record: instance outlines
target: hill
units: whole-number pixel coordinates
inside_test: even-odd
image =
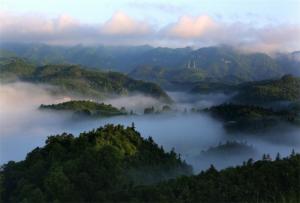
[[[109,104],[99,103],[94,102],[90,101],[80,101],[72,100],[74,101],[70,101],[57,104],[45,105],[42,104],[40,107],[41,110],[45,110],[64,111],[68,111],[74,113],[72,114],[76,116],[97,117],[108,117],[113,116],[126,115],[127,114],[125,108],[124,110],[116,108]]]
[[[1,75],[0,79],[7,81],[20,80],[29,82],[49,84],[58,87],[57,91],[66,94],[71,94],[87,96],[94,98],[102,98],[115,95],[125,95],[138,93],[153,97],[167,103],[171,102],[170,97],[156,84],[139,80],[135,80],[123,74],[115,72],[106,72],[84,68],[78,65],[60,64],[62,65],[47,65],[39,67],[36,67],[23,59],[17,58],[0,58],[0,71]]]
[[[281,159],[279,155],[276,160],[264,159],[255,163],[251,158],[241,166],[232,167],[219,171],[212,166],[207,170],[195,175],[191,175],[191,167],[181,160],[179,156],[174,151],[166,152],[154,142],[151,138],[145,139],[135,130],[134,126],[125,128],[119,125],[108,125],[88,132],[81,133],[78,137],[65,133],[47,138],[45,147],[38,147],[28,154],[25,160],[17,162],[11,161],[1,167],[0,176],[0,196],[1,202],[282,202],[297,202],[300,197],[299,192],[300,188],[299,181],[300,155],[293,153],[289,157]]]
[[[248,83],[241,84],[239,88],[239,92],[234,98],[235,101],[246,103],[264,103],[284,101],[294,102],[300,99],[300,77],[295,77],[291,75],[285,75],[279,79],[275,79]]]
[[[281,77],[283,75],[287,73],[297,73],[296,67],[292,66],[286,59],[286,63],[281,61],[280,63],[275,59],[263,53],[255,53],[249,54],[241,53],[229,47],[208,47],[189,52],[189,54],[176,66],[170,66],[152,65],[149,63],[146,65],[139,66],[128,74],[135,79],[141,79],[155,82],[167,88],[171,87],[174,85],[180,85],[182,86],[186,84],[187,87],[191,88],[190,82],[195,86],[199,83],[208,82],[212,84],[215,83],[219,83],[229,85],[233,85],[247,81],[255,81]]]
[[[152,184],[181,175],[191,175],[191,167],[184,163],[174,151],[166,152],[153,141],[152,138],[144,139],[134,128],[134,126],[125,128],[119,125],[108,125],[89,132],[81,133],[78,137],[65,133],[47,138],[45,147],[35,149],[29,153],[24,161],[16,162],[11,161],[3,166],[0,173],[1,197],[4,202],[85,202],[106,201],[113,196],[114,192],[127,190],[137,185],[145,185]]]
[[[211,203],[220,202],[293,202],[299,202],[300,196],[300,178],[300,154],[292,154],[290,157],[282,159],[278,158],[272,162],[268,159],[254,162],[250,159],[241,166],[232,167],[219,171],[212,166],[206,171],[204,171],[197,175],[188,177],[182,177],[152,186],[137,187],[129,193],[122,193],[122,197],[116,196],[116,200],[123,201],[154,202],[207,202]]]
[[[241,154],[253,156],[255,154],[255,150],[253,146],[248,145],[247,143],[235,141],[228,141],[224,143],[219,143],[219,145],[212,147],[206,150],[201,152],[200,156],[205,157],[224,156],[240,156]]]
[[[279,124],[284,123],[299,124],[299,117],[296,112],[284,110],[279,111],[275,111],[272,109],[257,106],[249,105],[229,104],[223,104],[216,106],[214,106],[204,110],[204,112],[208,112],[214,117],[224,122],[224,126],[227,130],[232,131],[238,131],[249,132],[254,133],[263,131],[279,125]]]
[[[74,64],[78,64],[99,69],[101,68],[129,73],[137,79],[143,79],[147,78],[151,81],[157,81],[160,77],[169,82],[174,81],[174,76],[182,74],[185,77],[203,80],[204,79],[214,82],[227,82],[236,83],[246,81],[263,80],[281,76],[285,74],[300,74],[299,69],[299,62],[288,54],[283,54],[273,57],[263,53],[242,53],[228,46],[207,47],[194,50],[189,47],[176,49],[159,47],[141,46],[132,47],[128,46],[76,46],[70,47],[56,46],[52,46],[41,44],[28,44],[2,43],[0,48],[7,51],[14,52],[17,56],[26,58],[40,65],[63,63]],[[150,75],[145,75],[144,71],[139,72],[137,69],[150,67],[152,76],[157,70],[155,67],[166,69],[166,73],[153,79]],[[182,69],[194,69],[197,71],[187,71],[187,73],[181,73]],[[184,78],[178,78],[184,82]]]

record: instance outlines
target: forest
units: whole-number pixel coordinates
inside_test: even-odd
[[[76,116],[97,117],[106,117],[115,116],[126,115],[127,113],[125,108],[117,109],[119,108],[114,107],[110,104],[98,103],[92,101],[76,100],[72,100],[70,101],[57,104],[46,105],[42,104],[40,105],[39,109],[43,110],[47,110],[64,111],[71,112]]]
[[[279,153],[274,161],[268,156],[264,156],[262,160],[256,161],[250,159],[239,166],[227,168],[219,171],[213,165],[208,169],[194,176],[191,167],[173,150],[167,152],[150,137],[146,139],[141,137],[140,133],[135,130],[135,123],[129,127],[118,125],[107,125],[91,131],[81,133],[78,137],[65,133],[53,136],[49,136],[44,147],[38,147],[28,153],[25,160],[17,162],[11,161],[3,165],[0,172],[0,189],[1,200],[5,202],[118,202],[232,202],[298,202],[300,198],[300,155],[292,152],[290,156],[281,159]]]

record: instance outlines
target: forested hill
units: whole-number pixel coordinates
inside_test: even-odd
[[[218,171],[212,166],[208,170],[196,175],[192,175],[191,167],[181,160],[179,155],[173,151],[165,152],[163,148],[158,146],[151,138],[145,139],[135,130],[134,124],[130,127],[108,125],[91,131],[82,133],[77,137],[66,133],[48,137],[45,147],[37,148],[29,153],[24,161],[17,162],[11,161],[1,167],[0,174],[0,196],[1,202],[138,202],[259,202],[300,202],[300,155],[293,153],[287,158],[281,159],[279,155],[274,162],[269,159],[255,162],[250,159],[241,166],[233,167]]]
[[[166,152],[153,141],[151,137],[147,139],[142,138],[140,134],[136,131],[134,125],[126,128],[120,125],[108,125],[89,132],[82,133],[77,137],[66,133],[59,135],[48,137],[45,147],[35,149],[29,153],[24,161],[16,162],[11,161],[3,166],[0,172],[0,197],[5,202],[102,202],[109,201],[115,192],[120,192],[128,190],[137,185],[147,185],[155,183],[182,175],[191,175],[192,169],[183,161],[179,157],[174,151]]]
[[[190,75],[189,78],[197,78],[201,72],[201,78],[213,80],[233,81],[236,82],[268,79],[281,76],[284,74],[300,74],[299,67],[300,62],[293,57],[290,57],[294,54],[283,54],[273,57],[263,53],[242,53],[228,46],[210,47],[202,48],[194,50],[188,47],[175,49],[158,47],[158,48],[147,46],[126,47],[118,46],[113,47],[107,46],[97,46],[93,47],[81,46],[66,47],[58,46],[52,46],[40,44],[16,44],[9,43],[5,44],[1,44],[0,48],[14,53],[18,56],[23,57],[42,65],[53,63],[64,63],[79,64],[90,67],[98,68],[102,68],[129,73],[136,68],[153,67],[152,73],[156,71],[155,67],[163,68],[166,73],[158,76],[168,81],[176,79],[176,72],[185,69],[194,69],[198,71],[189,71],[183,75]],[[160,78],[153,78],[148,75],[144,75],[144,71],[140,72],[136,71],[130,74],[137,79],[148,78],[155,81]]]
[[[246,103],[263,103],[283,101],[287,101],[292,102],[300,100],[300,77],[295,77],[291,75],[286,75],[278,79],[268,80],[255,82],[245,83],[239,86],[239,93],[235,96],[234,100]]]
[[[6,58],[1,57],[0,60],[0,79],[9,82],[18,80],[30,82],[54,85],[58,87],[58,91],[67,94],[74,94],[99,98],[105,97],[109,95],[126,95],[135,93],[139,93],[156,98],[167,103],[171,102],[170,97],[156,84],[133,79],[123,74],[115,72],[105,72],[84,68],[78,65],[70,65],[66,64],[58,65],[48,65],[37,67],[24,59],[12,57]]]
[[[73,100],[71,101],[65,102],[57,104],[46,105],[42,104],[39,109],[42,110],[63,111],[65,111],[72,112],[74,116],[83,117],[92,117],[96,118],[101,117],[106,117],[115,116],[126,115],[127,113],[125,108],[121,109],[119,109],[115,107],[110,104],[98,103],[92,101],[78,100]]]

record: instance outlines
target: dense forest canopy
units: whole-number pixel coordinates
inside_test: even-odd
[[[192,169],[174,151],[166,152],[154,142],[151,137],[144,139],[135,129],[134,123],[132,126],[126,128],[120,125],[109,125],[87,132],[82,133],[77,137],[66,133],[48,137],[45,147],[38,147],[28,154],[24,161],[17,162],[11,161],[1,167],[0,176],[0,196],[2,201],[7,202],[91,202],[99,201],[110,202],[237,202],[297,202],[300,198],[300,156],[293,153],[290,157],[281,159],[279,154],[274,162],[267,155],[264,160],[255,162],[250,159],[241,166],[233,167],[219,171],[212,166],[208,170],[192,176]]]
[[[73,113],[78,116],[97,117],[105,117],[114,116],[125,115],[127,114],[126,109],[119,109],[115,107],[114,108],[111,104],[97,103],[92,101],[82,100],[73,100],[71,101],[65,102],[57,104],[46,105],[42,104],[40,107],[41,110],[46,110],[65,111],[69,111]]]
[[[288,110],[275,110],[268,108],[253,105],[237,104],[229,103],[225,103],[220,105],[210,107],[203,110],[198,110],[198,112],[208,112],[214,117],[224,122],[224,126],[227,130],[232,131],[239,131],[255,133],[256,132],[261,132],[279,125],[285,123],[293,124],[299,126],[300,124],[300,117],[296,111]]]
[[[239,93],[234,99],[237,101],[247,103],[263,103],[283,101],[288,101],[292,102],[300,100],[300,77],[295,77],[291,75],[285,75],[279,79],[266,80],[241,84],[239,88]]]
[[[89,132],[81,133],[78,137],[65,133],[47,138],[45,147],[35,149],[29,153],[24,161],[16,162],[11,161],[3,166],[0,175],[1,179],[1,198],[6,202],[40,202],[59,201],[63,202],[68,201],[76,202],[89,201],[103,201],[107,198],[111,198],[114,192],[127,190],[136,185],[145,185],[152,184],[181,175],[191,175],[192,171],[190,166],[180,159],[180,156],[173,151],[165,152],[163,148],[158,146],[151,137],[145,139],[136,131],[133,123],[133,126],[125,128],[120,125],[108,125]]]
[[[53,85],[58,87],[58,93],[71,94],[91,97],[94,98],[103,98],[114,95],[125,95],[138,93],[153,97],[167,103],[171,102],[170,97],[156,84],[139,80],[135,80],[123,74],[115,72],[105,72],[84,68],[78,65],[48,65],[37,67],[30,63],[24,59],[16,58],[0,58],[0,79],[7,82],[12,82],[18,80],[29,82],[47,84]]]

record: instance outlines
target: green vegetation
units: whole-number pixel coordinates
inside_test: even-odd
[[[223,83],[213,82],[199,82],[194,85],[195,86],[191,89],[191,93],[200,93],[204,94],[211,93],[231,93],[237,91],[237,86]]]
[[[143,66],[139,66],[139,67],[135,69],[131,72],[129,74],[131,77],[143,80],[148,81],[154,82],[168,89],[174,89],[179,88],[182,86],[190,86],[194,84],[195,82],[202,81],[204,78],[203,72],[201,70],[197,69],[189,69],[185,68],[181,69],[174,69],[159,67]]]
[[[0,67],[1,75],[6,78],[7,75],[12,75],[20,80],[29,82],[50,84],[58,87],[57,92],[67,94],[77,94],[94,98],[102,98],[113,95],[126,95],[135,93],[139,93],[159,99],[163,102],[170,103],[171,101],[170,97],[156,84],[132,79],[120,73],[112,72],[104,72],[83,68],[77,65],[47,65],[35,68],[33,65],[22,59],[17,59],[13,58],[5,59],[0,59]]]
[[[293,153],[289,157],[281,159],[279,154],[274,162],[267,156],[261,161],[254,162],[251,158],[241,166],[232,167],[219,171],[212,166],[207,170],[195,175],[191,175],[191,167],[181,160],[179,156],[174,151],[166,152],[153,141],[151,137],[145,139],[136,131],[133,123],[132,127],[125,128],[119,125],[110,125],[88,132],[81,133],[78,137],[66,133],[48,137],[45,147],[38,147],[28,154],[24,161],[17,162],[11,161],[1,167],[0,176],[0,197],[2,202],[143,202],[300,202],[300,155]],[[233,143],[225,146],[232,148]]]
[[[0,57],[0,80],[1,80],[5,82],[9,82],[17,80],[19,78],[23,78],[31,76],[34,72],[35,70],[35,66],[27,61],[23,59],[12,57],[7,58],[5,57]]]
[[[265,54],[261,53],[248,54],[240,53],[232,48],[225,46],[219,47],[210,47],[198,49],[199,50],[190,51],[175,65],[171,66],[168,64],[158,62],[159,56],[155,62],[141,63],[146,65],[137,67],[137,68],[130,72],[130,76],[140,79],[156,82],[167,88],[172,88],[174,84],[178,85],[191,87],[192,84],[197,85],[201,90],[204,83],[208,82],[207,86],[212,86],[204,89],[209,90],[220,89],[221,86],[217,83],[222,83],[228,85],[236,84],[247,81],[252,81],[261,80],[278,77],[287,73],[294,73],[295,71],[288,69],[282,63],[278,63],[276,60]],[[287,61],[285,64],[289,64]]]
[[[257,203],[270,202],[282,203],[286,202],[293,203],[299,202],[300,198],[300,154],[292,154],[290,157],[282,159],[279,158],[274,161],[268,159],[260,161],[254,162],[250,159],[241,166],[236,167],[232,167],[219,171],[212,166],[206,171],[194,176],[177,178],[177,179],[164,182],[154,186],[147,186],[137,187],[129,193],[123,193],[123,197],[116,196],[116,199],[123,202],[136,200],[138,202],[197,202],[201,203],[231,202],[239,202],[248,203],[259,202]]]
[[[173,111],[173,110],[169,105],[165,105],[160,108],[162,109],[156,108],[153,107],[155,106],[148,107],[144,109],[144,114],[154,114],[169,113]]]
[[[274,110],[257,106],[248,105],[230,104],[220,104],[222,105],[214,106],[203,111],[209,112],[212,116],[225,122],[225,127],[227,130],[234,131],[257,132],[268,129],[268,128],[273,127],[277,125],[282,122],[285,122],[297,124],[299,121],[297,114],[295,112],[283,110],[281,111],[274,111]]]
[[[74,114],[75,115],[79,116],[96,117],[105,117],[122,115],[126,115],[127,113],[125,109],[118,109],[109,104],[100,103],[96,103],[91,101],[67,101],[69,102],[58,103],[60,104],[44,105],[42,104],[39,109],[46,110],[69,111],[73,112]]]
[[[274,58],[262,53],[242,53],[231,47],[225,46],[200,48],[194,51],[191,47],[177,49],[145,46],[128,47],[120,46],[89,46],[76,46],[70,47],[56,46],[52,46],[40,44],[22,44],[2,43],[0,48],[14,52],[17,56],[26,58],[40,65],[53,64],[79,64],[90,67],[101,68],[129,73],[132,76],[137,79],[147,80],[155,82],[165,87],[169,87],[176,82],[203,81],[233,83],[268,79],[278,77],[284,74],[299,74],[299,63],[295,62],[289,55],[282,57]]]
[[[280,101],[295,101],[300,100],[300,78],[290,75],[286,75],[278,79],[247,83],[240,86],[238,95],[233,100],[246,103],[256,103],[256,104],[273,102]]]
[[[255,149],[251,146],[244,142],[232,141],[228,141],[224,143],[219,143],[219,145],[214,147],[211,147],[205,151],[203,151],[201,152],[201,156],[205,157],[210,156],[222,155],[223,156],[238,156],[242,154],[247,154],[251,155],[255,154]]]
[[[121,193],[127,191],[137,185],[147,185],[155,183],[182,175],[191,175],[191,167],[184,163],[174,151],[169,152],[165,152],[163,148],[154,143],[151,137],[144,139],[134,128],[134,126],[125,128],[120,125],[109,125],[89,132],[81,133],[78,137],[65,133],[58,135],[48,137],[45,147],[35,149],[29,153],[24,161],[16,162],[11,161],[2,166],[0,173],[0,188],[2,201],[8,202],[100,202],[112,200],[115,196],[115,193]]]

